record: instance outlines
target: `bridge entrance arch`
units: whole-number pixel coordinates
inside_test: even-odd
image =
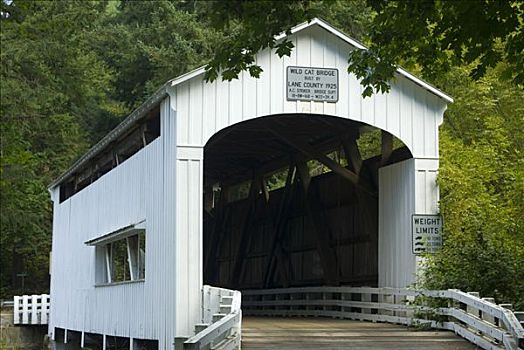
[[[249,289],[325,285],[379,286],[379,169],[411,159],[411,151],[398,139],[389,133],[361,122],[324,115],[289,114],[268,116],[239,123],[217,132],[207,143],[204,149],[203,256],[203,280],[205,284],[240,290]]]

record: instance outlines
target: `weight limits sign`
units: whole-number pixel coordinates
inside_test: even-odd
[[[339,84],[338,77],[338,69],[305,67],[287,66],[287,100],[294,101],[300,100],[305,101],[334,102],[338,102],[338,88]]]
[[[412,214],[412,250],[414,254],[429,253],[434,253],[442,247],[442,217],[438,215]]]

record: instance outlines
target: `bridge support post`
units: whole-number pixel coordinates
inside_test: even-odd
[[[194,325],[201,322],[201,299],[203,283],[203,169],[203,147],[176,146],[176,162],[174,174],[176,186],[173,192],[176,196],[167,198],[175,208],[175,215],[167,212],[165,220],[173,220],[167,227],[175,227],[174,238],[174,251],[172,255],[175,268],[175,277],[166,276],[166,279],[172,279],[175,284],[174,302],[170,311],[175,315],[175,337],[189,337],[194,334],[193,329]]]
[[[423,259],[415,254],[412,249],[412,237],[411,218],[413,214],[437,214],[439,195],[436,179],[439,164],[438,159],[427,159],[414,158],[383,167],[379,169],[379,208],[378,271],[379,275],[378,282],[379,287],[393,287],[402,288],[414,284],[417,280],[417,275],[423,263]]]

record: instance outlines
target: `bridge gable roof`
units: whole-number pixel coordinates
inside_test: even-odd
[[[91,159],[107,148],[116,139],[124,134],[140,120],[155,106],[163,99],[168,96],[168,91],[175,87],[189,82],[194,79],[202,79],[205,72],[205,65],[194,70],[168,81],[153,94],[141,105],[136,109],[115,128],[104,137],[81,157],[64,173],[49,185],[50,190],[60,184],[80,169]],[[312,20],[298,25],[291,30],[291,36],[315,27],[321,28],[342,41],[357,49],[367,49],[364,45],[351,38],[342,32],[320,19],[316,18]],[[440,90],[428,83],[418,78],[401,68],[398,68],[396,74],[410,81],[423,91],[427,91],[442,100],[444,104],[453,102],[452,98]],[[274,39],[281,40],[285,38],[286,34],[281,34]]]

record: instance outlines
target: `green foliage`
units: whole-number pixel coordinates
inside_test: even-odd
[[[222,44],[216,48],[213,58],[206,66],[206,79],[210,81],[217,79],[220,73],[223,80],[229,80],[236,79],[242,71],[248,71],[251,76],[258,78],[262,72],[262,68],[256,63],[255,58],[256,53],[267,48],[274,49],[278,57],[289,56],[294,46],[292,42],[287,39],[276,41],[274,37],[282,33],[290,34],[293,27],[300,23],[308,21],[319,16],[323,17],[358,37],[362,36],[364,26],[369,23],[369,9],[362,0],[348,2],[337,0],[315,1],[248,1],[236,0],[234,1],[219,1],[209,2],[208,16],[213,27],[224,33]]]
[[[50,245],[51,210],[46,185],[87,147],[87,127],[93,118],[107,114],[105,107],[111,105],[104,94],[110,88],[109,76],[102,62],[85,47],[95,21],[102,8],[99,2],[39,2],[19,1],[9,7],[17,9],[14,16],[4,16],[1,20],[1,142],[0,146],[1,162],[0,170],[1,222],[1,281],[2,294],[21,287],[20,279],[16,274],[27,273],[25,292],[38,292],[47,290],[48,274],[48,256]]]
[[[0,194],[1,212],[0,297],[17,293],[44,292],[48,290],[48,260],[51,241],[51,205],[46,187],[92,144],[104,135],[154,90],[169,79],[203,63],[219,35],[209,30],[196,14],[189,13],[180,3],[168,1],[146,2],[116,1],[40,1],[16,0],[9,3],[2,1],[1,32],[1,95]],[[25,290],[21,290],[21,273],[26,273]]]
[[[277,43],[273,37],[280,33],[289,33],[293,26],[317,16],[331,21],[358,39],[364,36],[370,50],[354,50],[349,52],[348,71],[354,73],[361,81],[364,96],[369,96],[375,92],[388,92],[398,64],[402,64],[411,69],[421,68],[424,76],[433,79],[449,70],[453,66],[462,66],[471,64],[470,75],[477,80],[483,77],[487,69],[502,61],[508,62],[501,74],[518,86],[524,86],[524,4],[523,0],[501,1],[492,0],[458,1],[454,0],[418,1],[387,0],[345,1],[324,0],[314,1],[238,1],[211,1],[211,25],[225,33],[225,44],[217,49],[213,59],[207,66],[207,78],[214,81],[221,71],[225,80],[236,79],[241,71],[249,71],[252,76],[258,77],[261,71],[254,58],[257,51],[266,48],[275,48],[278,56],[289,55],[294,45],[285,39]]]
[[[273,36],[315,16],[323,18],[370,46],[369,52],[352,51],[348,68],[363,78],[366,94],[386,90],[397,62],[422,72],[454,97],[456,102],[449,107],[441,131],[441,210],[445,220],[445,245],[442,251],[429,259],[425,282],[428,288],[456,288],[473,291],[524,307],[524,154],[524,96],[520,87],[524,79],[522,1],[454,1],[448,0],[411,2],[374,0],[336,1],[154,1],[41,1],[15,0],[1,3],[0,206],[0,298],[16,293],[46,292],[48,287],[48,257],[51,241],[51,206],[46,186],[82,153],[167,80],[211,60],[206,76],[213,81],[221,71],[226,80],[234,79],[244,69],[255,77],[263,73],[253,58],[260,49],[271,47],[280,55],[287,55],[293,48],[289,41],[275,42]],[[358,143],[364,158],[374,155],[380,147],[380,133],[363,134]],[[285,183],[285,170],[267,179],[272,189]],[[309,162],[313,174],[326,172],[319,162]],[[21,290],[19,273],[28,273],[25,290]],[[248,187],[244,186],[238,191],[245,196]]]
[[[402,1],[368,0],[369,4],[376,13],[368,37],[369,51],[357,50],[350,52],[349,70],[362,79],[362,85],[366,87],[363,95],[369,95],[374,91],[389,91],[388,81],[393,77],[396,65],[403,64],[409,67],[420,66],[425,77],[434,78],[449,70],[451,66],[470,65],[469,74],[477,80],[483,77],[488,69],[503,61],[508,63],[501,74],[512,81],[516,85],[524,87],[524,4],[521,0],[507,1],[464,1],[448,0],[426,1]]]
[[[474,83],[468,76],[469,68],[455,68],[442,79],[456,100],[447,112],[440,136],[441,158],[439,181],[441,193],[440,209],[444,219],[445,242],[443,250],[430,260],[426,276],[426,287],[431,288],[455,288],[467,291],[478,291],[484,296],[493,296],[500,302],[513,302],[519,308],[524,308],[524,175],[524,133],[523,127],[524,103],[524,92],[498,78],[507,68],[502,64],[488,71],[485,77]]]
[[[225,37],[220,46],[216,48],[213,59],[207,64],[206,79],[213,81],[221,74],[223,79],[229,81],[237,78],[242,71],[247,70],[254,77],[258,77],[262,71],[261,67],[256,64],[255,59],[256,53],[265,48],[274,48],[279,57],[289,56],[293,45],[289,40],[285,39],[278,42],[273,38],[282,32],[290,33],[291,28],[299,23],[312,19],[316,14],[311,5],[311,1],[249,1],[235,0],[233,1],[216,1],[210,3],[209,17],[212,25],[217,29],[225,33]]]
[[[97,29],[97,39],[93,48],[114,72],[114,98],[119,101],[123,101],[130,109],[138,107],[150,95],[169,79],[175,77],[204,64],[211,55],[213,47],[217,46],[220,35],[215,31],[211,30],[193,13],[177,10],[177,2],[165,1],[121,1],[115,12],[103,19],[103,25]]]

